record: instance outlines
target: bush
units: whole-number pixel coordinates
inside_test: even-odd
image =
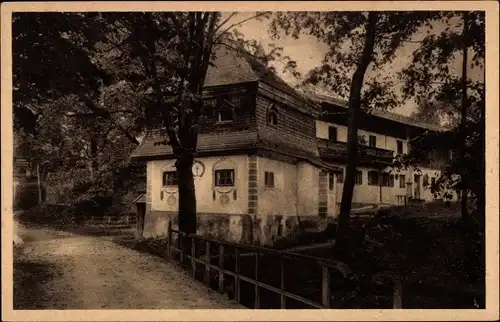
[[[73,224],[76,222],[75,213],[75,209],[69,206],[63,205],[38,205],[30,209],[22,212],[17,215],[18,220],[22,223],[27,223],[36,224],[44,226],[55,227],[65,227]]]
[[[37,182],[32,180],[33,181],[22,181],[17,184],[15,188],[14,204],[13,207],[14,211],[20,210],[24,210],[29,209],[37,205],[39,197],[38,194],[38,187]],[[42,187],[42,199],[45,194],[45,189],[46,188]]]

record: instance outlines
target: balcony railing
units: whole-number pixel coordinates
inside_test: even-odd
[[[362,145],[358,145],[358,154],[360,161],[392,163],[394,156],[394,151]],[[343,142],[336,141],[332,141],[325,139],[318,139],[318,145],[319,151],[321,156],[325,158],[338,159],[347,159],[347,143]]]

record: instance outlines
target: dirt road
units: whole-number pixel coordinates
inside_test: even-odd
[[[113,242],[110,237],[85,236],[46,229],[28,229],[22,226],[18,232],[24,241],[23,253],[15,258],[14,309],[184,309],[188,308],[211,309],[221,308],[228,309],[241,307],[193,280],[184,272],[160,258],[121,246]]]

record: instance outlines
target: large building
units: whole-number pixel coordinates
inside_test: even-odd
[[[195,180],[199,233],[208,234],[238,242],[270,244],[275,236],[286,234],[293,230],[301,219],[323,220],[337,215],[341,198],[346,163],[347,135],[345,102],[322,96],[299,93],[269,70],[264,64],[253,57],[220,50],[214,67],[209,69],[205,86],[205,120],[199,131],[198,146],[193,172]],[[408,151],[410,139],[429,131],[440,131],[437,127],[421,123],[389,113],[370,113],[362,116],[359,133],[366,137],[366,145],[359,145],[359,165],[353,202],[355,206],[371,204],[402,204],[416,200],[429,201],[434,198],[426,188],[431,180],[438,175],[444,159],[420,168],[418,172],[407,170],[400,173],[390,170],[394,155]],[[169,146],[154,144],[162,139],[160,135],[161,129],[151,129],[131,158],[147,161],[147,192],[145,196],[145,236],[165,234],[168,222],[172,220],[175,227],[178,205],[178,194],[174,156]]]

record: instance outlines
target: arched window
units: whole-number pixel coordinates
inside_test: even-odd
[[[278,112],[275,106],[273,106],[268,110],[267,117],[267,123],[271,125],[276,126],[278,123],[277,116]]]

